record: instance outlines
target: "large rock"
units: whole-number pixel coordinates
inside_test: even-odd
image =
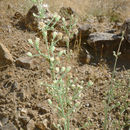
[[[91,43],[105,42],[106,42],[110,41],[109,42],[113,41],[117,41],[118,39],[118,42],[121,38],[121,36],[115,34],[109,33],[101,33],[103,32],[99,33],[101,32],[95,32],[97,33],[92,33],[89,35],[88,42]]]
[[[95,33],[91,33],[88,38],[87,42],[89,45],[90,46],[93,48],[96,48],[96,50],[100,50],[105,47],[107,47],[108,50],[110,46],[111,47],[112,47],[113,50],[119,43],[121,39],[121,36],[116,34],[108,33],[97,32]]]
[[[100,58],[98,59],[105,57],[103,58],[107,57],[111,57],[109,56],[113,55],[113,51],[116,51],[119,45],[121,38],[121,36],[116,34],[110,33],[97,32],[95,33],[91,33],[88,38],[87,41],[87,45],[93,50],[92,54],[93,52],[93,55],[97,55],[95,56]],[[91,51],[89,50],[88,50],[89,52]]]
[[[125,32],[124,36],[126,40],[130,43],[130,18],[126,19],[122,27],[122,31],[126,31]]]
[[[0,67],[3,66],[9,65],[13,63],[13,59],[12,56],[7,48],[1,43],[0,44]]]

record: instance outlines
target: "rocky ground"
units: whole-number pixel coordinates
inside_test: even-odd
[[[129,104],[130,70],[130,20],[120,23],[109,23],[106,19],[102,22],[94,17],[84,23],[78,23],[77,28],[79,31],[77,38],[81,47],[79,51],[75,42],[76,38],[73,36],[72,43],[72,49],[71,60],[64,57],[62,57],[62,64],[71,66],[72,68],[71,74],[73,79],[77,78],[80,81],[84,81],[83,85],[84,89],[81,100],[80,99],[81,104],[80,109],[74,113],[71,122],[71,129],[75,129],[77,130],[86,123],[90,124],[86,128],[82,128],[82,130],[102,130],[104,129],[103,125],[105,121],[105,102],[107,102],[107,96],[111,85],[112,73],[114,61],[113,50],[117,51],[120,42],[122,38],[122,32],[126,29],[122,43],[121,50],[122,53],[117,63],[117,71],[114,78],[113,91],[113,97],[109,105],[111,109],[109,111],[109,130],[117,130],[121,129],[125,130],[129,130],[130,109]],[[8,0],[0,0],[0,130],[56,130],[54,124],[59,120],[55,110],[49,106],[47,100],[54,98],[46,92],[46,87],[40,87],[40,82],[50,81],[49,65],[47,61],[41,57],[37,58],[31,58],[26,55],[27,52],[31,52],[36,53],[33,47],[28,44],[28,39],[32,39],[34,40],[37,35],[37,31],[33,30],[33,31],[25,25],[23,30],[17,23],[22,19],[22,25],[27,23],[27,17],[25,17],[31,6],[31,4],[25,1],[15,0],[14,1]],[[66,48],[58,46],[56,48],[56,53]],[[40,48],[46,53],[45,44],[41,44]],[[86,87],[89,81],[93,82],[92,87]]]

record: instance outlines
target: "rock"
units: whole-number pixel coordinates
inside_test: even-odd
[[[124,63],[122,64],[124,65],[125,63],[125,67],[128,68],[129,68],[130,64],[130,46],[129,49],[124,51],[119,57],[120,62]]]
[[[68,20],[71,18],[71,15],[75,16],[76,14],[76,12],[70,7],[61,7],[59,11],[60,16],[64,17],[67,21]]]
[[[34,130],[35,128],[35,124],[34,120],[30,120],[26,126],[27,130]]]
[[[15,124],[9,123],[8,124],[0,128],[0,130],[17,130],[15,126],[13,125]]]
[[[37,113],[39,113],[35,110],[30,110],[29,108],[28,113],[27,115],[31,118],[35,119],[36,116],[37,118]]]
[[[113,55],[113,51],[116,50],[117,50],[118,47],[121,39],[121,36],[117,34],[109,33],[95,32],[97,33],[91,33],[88,38],[87,43],[91,49],[92,47],[93,49],[93,54],[94,52],[97,56],[97,58],[110,57],[110,55]]]
[[[19,99],[20,98],[21,101],[25,100],[26,96],[25,91],[23,89],[21,90],[19,92],[18,91],[16,95]]]
[[[94,112],[92,113],[95,118],[98,114],[97,112],[96,112]]]
[[[38,114],[39,113],[41,115],[43,115],[49,112],[49,110],[48,109],[44,107],[40,107],[39,110]]]
[[[92,104],[88,103],[87,104],[86,102],[85,107],[92,107]]]
[[[21,116],[18,118],[20,122],[24,125],[26,125],[30,120],[31,119],[27,116]]]
[[[23,115],[26,115],[27,113],[27,109],[23,108],[22,108],[20,112],[22,116]]]
[[[91,32],[91,28],[92,28],[90,24],[78,24],[78,28],[79,34],[77,35],[81,36],[82,41],[83,40],[86,40],[89,35]]]
[[[21,13],[17,12],[14,17],[14,21],[13,25],[16,25],[14,26],[29,30],[30,31],[39,32],[39,27],[38,29],[39,23],[40,22],[38,18],[34,16],[35,15],[33,14],[38,15],[39,11],[38,12],[38,7],[35,5],[33,5],[29,10],[26,15],[22,15]],[[50,18],[51,16],[50,12],[49,12],[48,8],[45,8],[44,6],[45,11],[45,15],[46,19]],[[15,22],[17,24],[14,24]]]
[[[79,128],[75,128],[75,130],[81,130]]]
[[[17,67],[23,67],[21,68],[29,69],[33,67],[33,62],[32,58],[28,57],[19,57],[21,58],[16,59],[15,63]]]
[[[9,65],[13,63],[13,59],[12,56],[7,48],[1,43],[0,44],[0,66],[2,66]]]
[[[118,40],[118,42],[121,38],[122,37],[112,33],[104,33],[100,32],[102,33],[96,32],[96,33],[92,33],[89,35],[88,42],[91,43],[104,42],[109,41],[109,42]]]
[[[47,119],[42,120],[44,121],[39,121],[36,123],[36,127],[40,130],[49,130],[48,126],[48,122],[49,123]]]
[[[9,121],[8,117],[2,117],[4,118],[0,119],[0,121],[2,124],[2,126],[8,123],[8,119]]]
[[[130,18],[126,19],[122,26],[122,31],[126,31],[125,32],[124,36],[126,40],[130,43]]]
[[[11,87],[10,92],[14,92],[14,90],[18,89],[18,85],[19,86],[17,81],[14,81],[11,85]]]

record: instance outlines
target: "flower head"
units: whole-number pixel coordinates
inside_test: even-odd
[[[54,17],[56,21],[59,21],[61,17],[61,16],[56,13],[55,13],[53,17]]]
[[[66,68],[64,67],[62,67],[61,70],[61,72],[64,72]]]
[[[54,57],[50,57],[50,61],[53,62],[54,62],[55,58],[54,60]]]
[[[88,86],[92,86],[93,84],[93,83],[90,79],[88,82]]]
[[[56,73],[59,73],[59,67],[54,68],[56,69]]]
[[[44,8],[48,8],[48,4],[43,4],[42,7]]]
[[[66,50],[63,50],[59,52],[58,56],[63,56],[61,55],[66,54]]]
[[[68,73],[71,69],[71,66],[68,66],[66,70]]]
[[[73,31],[76,36],[78,33],[78,29],[74,29]]]
[[[41,30],[45,28],[46,26],[47,25],[43,22],[39,22],[38,24],[38,28]]]
[[[29,52],[26,54],[30,57],[32,57],[33,56],[31,52]]]
[[[51,99],[48,99],[49,106],[50,105],[52,105],[52,103]]]
[[[64,36],[63,39],[63,41],[68,42],[69,42],[69,37],[68,36]]]
[[[29,44],[33,45],[33,43],[32,39],[28,39]]]

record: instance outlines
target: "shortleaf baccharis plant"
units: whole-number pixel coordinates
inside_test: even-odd
[[[109,118],[111,118],[109,114],[111,110],[115,108],[120,106],[120,102],[118,102],[114,105],[113,106],[112,108],[110,105],[114,99],[114,90],[116,85],[114,84],[116,83],[115,80],[115,76],[117,63],[118,59],[121,54],[120,50],[121,48],[122,43],[123,43],[125,31],[122,32],[122,37],[117,50],[117,54],[114,50],[113,54],[115,57],[115,61],[113,69],[112,77],[109,90],[108,93],[107,99],[107,103],[105,103],[105,117],[104,126],[104,130],[110,129],[110,122]]]
[[[61,51],[57,54],[55,54],[55,45],[63,38],[63,34],[59,32],[55,31],[54,27],[61,18],[62,17],[57,14],[54,14],[53,18],[46,24],[42,22],[39,23],[39,28],[42,32],[43,38],[45,42],[47,52],[46,54],[41,51],[40,48],[40,39],[38,38],[37,37],[34,43],[31,39],[28,40],[29,44],[30,44],[37,50],[38,54],[33,54],[30,52],[26,53],[29,54],[27,55],[32,57],[37,56],[41,56],[45,58],[49,62],[49,66],[51,73],[51,79],[52,83],[50,84],[46,83],[42,84],[47,87],[47,92],[53,97],[54,101],[54,102],[50,99],[48,99],[48,102],[51,107],[56,108],[59,119],[56,126],[59,130],[66,129],[64,130],[69,130],[70,128],[71,117],[75,111],[77,111],[80,106],[80,100],[82,93],[82,88],[83,82],[80,84],[78,84],[76,80],[73,80],[69,74],[71,70],[71,67],[69,66],[63,66],[60,60],[57,60],[57,58],[61,59],[61,56],[66,55],[67,55],[66,50]],[[67,46],[69,49],[69,38],[73,37],[69,31],[72,30],[73,25],[69,26],[69,30],[65,25],[65,21],[66,22],[63,17],[63,26],[62,26],[68,38],[67,42]],[[40,11],[39,15],[37,15],[33,14],[40,19],[44,18],[45,16],[46,15],[44,9],[42,12],[42,0],[39,0],[38,3],[39,13]],[[53,32],[51,41],[48,41],[48,30],[52,30]]]

